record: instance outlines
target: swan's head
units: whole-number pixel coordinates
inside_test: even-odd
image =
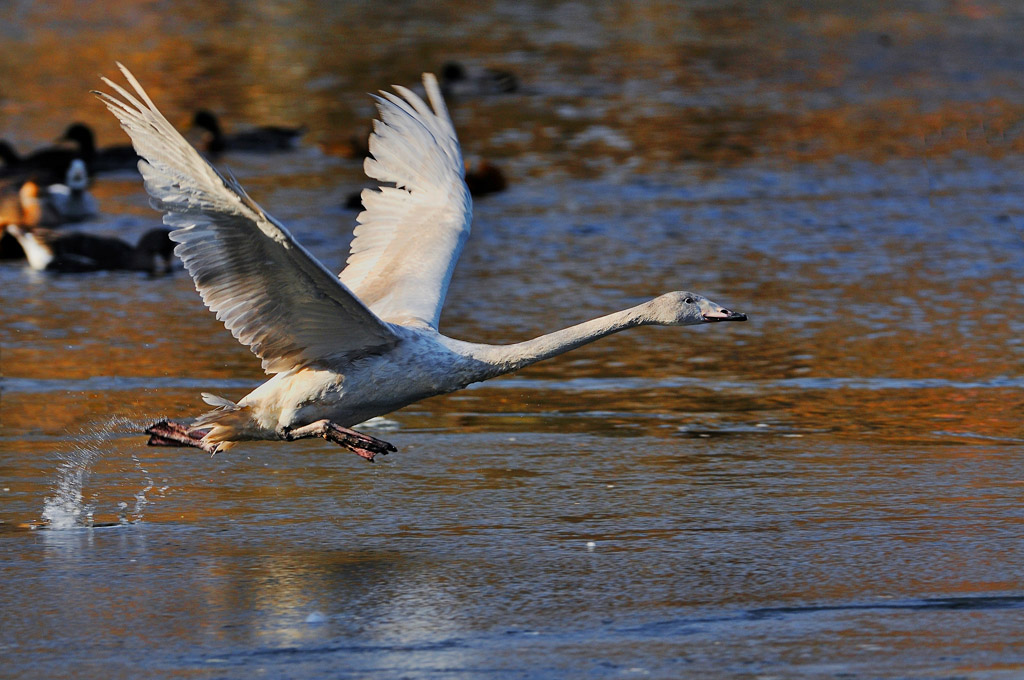
[[[724,321],[746,321],[746,314],[732,311],[698,294],[685,291],[676,291],[661,296],[651,301],[652,322],[663,325],[695,325],[704,323]]]

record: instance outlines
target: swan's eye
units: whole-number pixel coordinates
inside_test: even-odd
[[[687,297],[684,299],[684,303],[688,304],[692,304],[694,303],[694,299],[691,297]]]

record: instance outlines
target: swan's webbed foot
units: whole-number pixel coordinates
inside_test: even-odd
[[[375,455],[385,455],[398,450],[393,445],[387,442],[336,424],[324,419],[307,425],[292,429],[288,428],[284,429],[284,438],[289,441],[316,436],[322,437],[326,440],[337,444],[346,448],[367,460],[373,463]]]
[[[217,445],[205,443],[201,440],[208,430],[193,429],[180,423],[165,420],[153,424],[144,431],[150,435],[148,446],[189,446],[199,448],[212,454],[216,453]]]

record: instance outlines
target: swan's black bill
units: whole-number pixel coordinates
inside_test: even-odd
[[[703,322],[739,321],[746,321],[747,317],[745,313],[734,312],[726,309],[722,309],[717,311],[703,314]]]

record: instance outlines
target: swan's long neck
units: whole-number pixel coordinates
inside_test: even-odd
[[[507,345],[474,345],[473,357],[491,366],[488,378],[515,371],[543,360],[551,358],[614,333],[631,328],[656,322],[650,314],[650,303],[648,302],[635,307],[616,312],[526,341]]]

